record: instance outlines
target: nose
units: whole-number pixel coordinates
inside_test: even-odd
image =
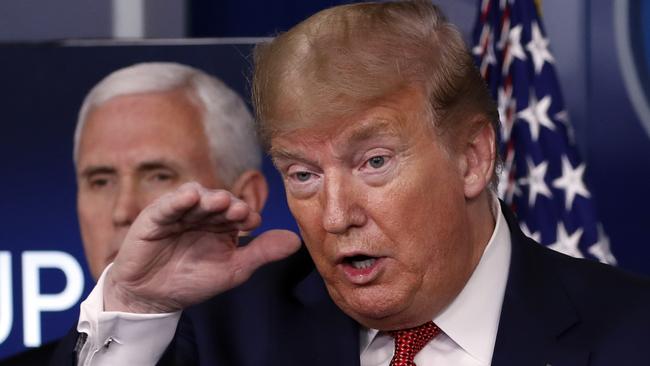
[[[363,207],[360,203],[364,198],[363,193],[356,190],[351,181],[340,175],[331,175],[325,179],[323,194],[323,211],[322,224],[324,229],[328,232],[334,234],[344,234],[352,228],[363,226],[366,222],[366,216]]]
[[[125,183],[120,185],[113,207],[112,218],[114,226],[119,227],[130,226],[141,210],[135,186],[133,184]]]

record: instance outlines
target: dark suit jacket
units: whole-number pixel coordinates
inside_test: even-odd
[[[650,365],[650,282],[608,266],[589,261],[574,259],[552,251],[536,243],[521,233],[512,214],[504,208],[512,239],[512,254],[509,274],[492,365],[608,366],[613,365]],[[244,285],[185,311],[173,340],[159,364],[164,365],[227,365],[248,366],[271,365],[359,365],[359,326],[336,307],[327,294],[322,280],[314,268],[307,251],[303,249],[289,259],[263,267]],[[67,365],[73,363],[70,339],[58,349],[52,364]]]
[[[0,366],[44,366],[74,365],[75,360],[73,351],[75,346],[78,334],[75,329],[71,329],[65,336],[58,340],[44,344],[37,348],[34,348],[0,361]]]

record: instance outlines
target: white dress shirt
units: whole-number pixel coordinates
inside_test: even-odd
[[[508,273],[511,249],[510,234],[497,202],[495,228],[479,263],[465,286],[455,300],[432,321],[443,331],[415,356],[415,362],[420,365],[431,365],[480,366],[490,365],[495,342]],[[108,266],[89,296],[82,304],[77,330],[88,335],[79,355],[79,365],[87,366],[114,365],[154,365],[172,339],[180,316],[180,312],[164,314],[136,314],[103,311],[103,283]],[[373,329],[362,329],[360,347],[361,366],[388,366],[394,351],[394,342],[391,336]]]
[[[106,274],[112,264],[105,269],[92,292],[85,301],[81,303],[80,317],[77,327],[78,332],[87,334],[87,338],[78,356],[78,365],[89,366],[129,365],[138,366],[153,366],[160,358],[173,337],[179,320],[181,312],[157,314],[136,314],[121,312],[111,312],[103,311],[103,285]]]
[[[432,320],[442,331],[417,354],[414,361],[418,365],[486,366],[491,364],[508,274],[511,249],[510,234],[506,222],[497,204],[495,229],[486,247],[479,263],[465,286],[451,304]],[[360,336],[361,366],[388,366],[394,352],[394,340],[390,335],[373,329],[363,329]]]

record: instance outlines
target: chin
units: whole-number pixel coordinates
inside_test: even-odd
[[[335,303],[348,315],[364,326],[382,330],[399,329],[405,315],[407,309],[410,302],[406,296],[402,296],[397,292],[388,292],[384,289],[373,287],[367,288],[360,288],[332,293],[332,297]]]

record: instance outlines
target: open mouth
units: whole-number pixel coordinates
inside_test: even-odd
[[[377,260],[377,258],[364,255],[357,255],[353,256],[344,258],[343,262],[351,266],[356,269],[361,269],[359,270],[367,269],[373,266]]]
[[[377,279],[384,270],[385,264],[384,257],[378,256],[371,256],[363,254],[356,254],[343,257],[339,265],[345,278],[352,283],[358,285],[367,285],[373,283],[373,281]]]

